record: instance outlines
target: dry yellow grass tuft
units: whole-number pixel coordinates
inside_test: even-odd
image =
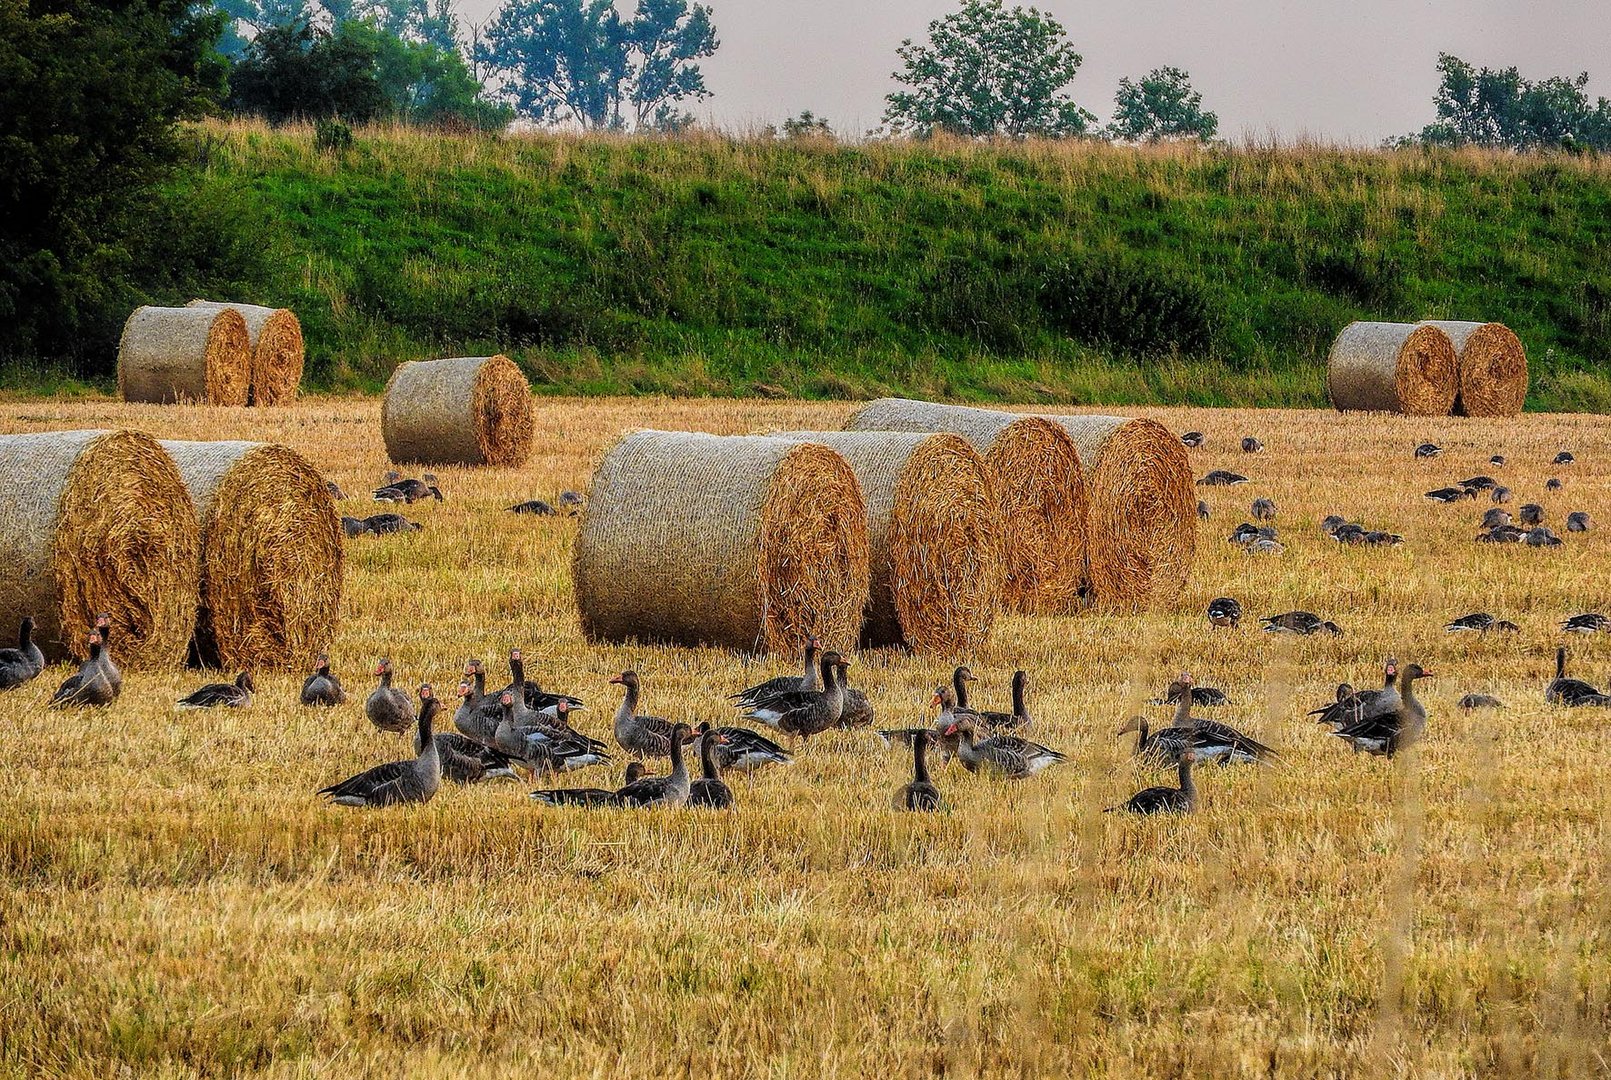
[[[172,711],[197,674],[135,672],[110,715],[46,714],[41,702],[66,668],[0,698],[7,768],[0,776],[0,1071],[11,1075],[444,1074],[800,1076],[1031,1075],[1605,1075],[1611,1025],[1605,712],[1542,705],[1562,616],[1610,605],[1606,536],[1573,533],[1559,550],[1472,544],[1480,504],[1432,505],[1420,492],[1485,471],[1559,518],[1573,508],[1611,519],[1611,421],[1588,416],[1463,419],[1167,409],[1150,415],[1210,435],[1192,469],[1237,468],[1253,484],[1205,492],[1214,509],[1185,588],[1147,614],[1003,618],[977,669],[984,705],[1003,708],[1011,669],[1029,669],[1038,736],[1073,760],[1018,786],[937,770],[952,812],[916,818],[887,809],[910,764],[860,731],[814,738],[792,768],[734,781],[736,812],[590,812],[539,808],[519,785],[446,790],[425,807],[359,813],[319,805],[314,789],[398,753],[398,740],[375,734],[356,704],[329,712],[292,706],[299,677],[264,674],[253,709],[224,715]],[[810,429],[842,426],[850,407],[799,403],[539,401],[533,457],[522,469],[437,469],[449,501],[412,507],[425,531],[350,542],[335,667],[359,692],[375,656],[390,655],[403,681],[451,685],[467,654],[493,659],[520,643],[537,678],[588,699],[578,725],[601,736],[617,699],[606,678],[629,665],[644,674],[644,709],[676,719],[726,719],[723,695],[794,662],[747,663],[726,651],[585,646],[576,627],[567,563],[576,521],[504,515],[502,506],[584,483],[598,454],[626,428]],[[375,401],[316,400],[273,411],[30,402],[0,406],[0,431],[134,426],[173,438],[274,440],[300,451],[352,493],[366,492],[386,467]],[[1161,776],[1136,769],[1114,731],[1184,666],[1235,699],[1218,715],[1284,750],[1281,767],[1202,771],[1203,811],[1187,820],[1135,820],[1099,812]],[[1398,766],[1354,755],[1301,716],[1343,677],[1368,684],[1387,652],[1435,667],[1428,741]],[[888,724],[916,722],[945,663],[872,651],[850,670]],[[1225,593],[1256,614],[1306,607],[1341,623],[1345,637],[1288,641],[1255,630],[1207,633],[1203,607]],[[1252,559],[1222,540],[1257,495],[1276,500],[1286,555]],[[1337,548],[1316,526],[1332,510],[1406,535],[1402,549]],[[1442,633],[1446,619],[1478,609],[1517,621],[1521,634],[1486,638]],[[1603,684],[1611,666],[1611,635],[1573,640],[1575,674]],[[1509,709],[1464,717],[1453,705],[1466,691],[1494,692]],[[1560,448],[1578,453],[1562,494],[1542,493]],[[1431,463],[1410,458],[1423,438],[1448,448]],[[1259,435],[1269,451],[1244,458],[1241,435]]]

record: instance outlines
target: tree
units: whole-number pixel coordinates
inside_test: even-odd
[[[833,139],[833,132],[827,118],[816,116],[811,110],[807,109],[792,117],[782,120],[782,136],[787,139]]]
[[[443,52],[458,52],[458,20],[452,10],[451,0],[215,0],[218,8],[229,20],[219,49],[234,60],[244,56],[252,38],[266,30],[298,23],[335,30],[347,23],[365,21],[405,42],[434,45]]]
[[[0,0],[0,205],[0,355],[46,354],[67,356],[104,344],[84,336],[106,330],[104,319],[117,306],[131,239],[141,234],[148,191],[171,171],[181,152],[175,122],[209,112],[222,90],[226,66],[213,47],[224,22],[215,11],[187,0],[145,0],[140,4],[103,0]]]
[[[1446,53],[1439,56],[1440,85],[1434,100],[1438,119],[1407,141],[1433,145],[1471,145],[1518,150],[1561,147],[1577,149],[1611,150],[1611,102],[1602,96],[1592,105],[1585,91],[1589,76],[1585,72],[1575,77],[1552,77],[1536,83],[1522,78],[1516,68],[1479,70],[1455,56]]]
[[[333,31],[314,28],[304,18],[285,26],[268,28],[257,35],[232,73],[229,107],[237,112],[260,116],[273,123],[336,117],[354,123],[368,122],[387,113],[388,103],[377,74],[378,47],[373,34],[354,24],[341,24]]]
[[[1188,73],[1178,68],[1166,66],[1152,71],[1138,81],[1122,77],[1115,99],[1115,114],[1108,130],[1111,137],[1132,142],[1155,142],[1167,140],[1194,139],[1206,142],[1215,139],[1218,127],[1217,114],[1203,111],[1201,94],[1192,87]]]
[[[610,0],[510,0],[484,32],[475,56],[501,84],[503,97],[523,116],[543,123],[567,119],[590,129],[675,129],[692,119],[676,106],[682,101],[709,97],[697,60],[713,55],[719,45],[710,8],[682,0],[640,0],[632,17],[623,18]]]
[[[1062,92],[1078,71],[1083,59],[1066,40],[1066,31],[1056,20],[1034,8],[1005,10],[1002,0],[967,0],[960,11],[930,23],[927,44],[905,40],[897,51],[904,66],[892,76],[912,89],[888,94],[884,120],[892,131],[925,135],[940,130],[973,137],[1060,137],[1084,134],[1097,119]]]

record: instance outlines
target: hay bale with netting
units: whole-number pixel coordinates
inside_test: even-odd
[[[1003,412],[888,397],[868,403],[847,422],[847,429],[862,431],[950,432],[969,440],[990,468],[1001,509],[1001,537],[1004,556],[1004,600],[1011,609],[1032,612],[1062,612],[1076,606],[1085,584],[1087,554],[1086,487],[1077,448],[1066,432],[1052,420]]]
[[[297,670],[332,644],[339,616],[344,550],[340,519],[322,474],[300,455],[284,446],[249,442],[203,442],[163,441],[160,446],[172,458],[196,507],[201,528],[200,593],[194,621],[193,662],[229,670]]]
[[[1458,356],[1447,334],[1433,325],[1354,321],[1339,334],[1328,355],[1328,389],[1332,403],[1340,411],[1354,410],[1395,412],[1411,415],[1449,415],[1459,386]]]
[[[864,647],[904,645],[917,651],[947,656],[968,655],[987,643],[1001,603],[1000,509],[988,466],[964,438],[946,433],[864,432],[784,432],[776,437],[825,445],[839,453],[853,470],[861,487],[868,518],[870,595],[861,637]]]
[[[234,406],[247,404],[250,382],[250,336],[243,315],[231,309],[144,307],[134,310],[123,328],[118,354],[118,381],[120,397],[127,402],[158,403],[195,403]]]
[[[1458,366],[1458,392],[1453,409],[1455,414],[1478,417],[1510,417],[1521,413],[1527,392],[1529,375],[1525,348],[1516,334],[1503,324],[1488,322],[1425,320],[1423,325],[1433,326],[1447,334],[1456,351]]]
[[[199,534],[196,513],[177,469],[152,437],[132,431],[72,431],[0,436],[0,626],[15,627],[24,615],[35,618],[37,643],[50,661],[84,657],[87,633],[99,613],[111,616],[113,655],[121,666],[133,668],[181,663],[196,610]]]
[[[305,347],[299,320],[291,309],[208,301],[197,299],[186,305],[191,308],[229,309],[240,313],[247,327],[250,342],[249,403],[258,406],[276,406],[295,402],[304,367]]]
[[[400,364],[388,382],[383,400],[382,431],[390,460],[399,463],[517,466],[525,463],[532,449],[534,418],[530,387],[517,365],[501,354],[488,357],[453,358]]]
[[[1177,593],[1189,577],[1196,549],[1197,522],[1195,485],[1188,456],[1180,439],[1158,422],[1144,418],[1081,415],[1048,417],[1067,431],[1077,447],[1085,473],[1088,569],[1091,599],[1096,606],[1112,610],[1142,610]]]
[[[722,436],[684,432],[640,431],[626,435],[606,453],[595,474],[573,556],[573,582],[582,628],[589,640],[721,646],[748,651],[798,652],[812,634],[839,644],[857,640],[868,595],[869,569],[866,508],[854,472],[838,453],[822,445],[761,436]]]

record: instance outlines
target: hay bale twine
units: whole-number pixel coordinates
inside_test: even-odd
[[[573,581],[583,631],[590,640],[716,645],[742,650],[798,651],[812,634],[838,644],[856,640],[869,594],[867,515],[856,476],[840,455],[825,446],[760,436],[723,436],[684,432],[640,431],[626,435],[606,453],[595,474],[573,556]]]
[[[250,336],[243,316],[231,309],[143,307],[136,309],[126,322],[121,336],[118,355],[118,382],[121,399],[130,402],[159,403],[189,402],[231,406],[247,404],[250,382]]]
[[[1353,322],[1339,334],[1328,355],[1328,389],[1333,406],[1340,411],[1355,410],[1396,412],[1411,415],[1446,415],[1451,411],[1459,385],[1458,357],[1448,335],[1433,325],[1378,322]]]
[[[1457,355],[1459,388],[1454,407],[1454,414],[1478,417],[1510,417],[1521,413],[1528,387],[1528,365],[1524,346],[1516,334],[1501,323],[1426,320],[1421,324],[1438,328],[1448,335]]]
[[[199,536],[196,514],[177,469],[152,437],[132,431],[74,431],[0,436],[0,626],[14,627],[25,614],[35,617],[37,642],[49,660],[84,657],[87,633],[98,613],[109,614],[113,627],[113,653],[120,666],[132,668],[179,663],[183,659],[196,609]]]
[[[250,342],[249,403],[258,406],[276,406],[295,403],[305,362],[305,346],[300,323],[294,312],[287,308],[276,308],[254,305],[198,300],[187,303],[188,308],[229,309],[238,312],[246,324]]]
[[[391,461],[401,463],[517,466],[525,463],[532,448],[534,422],[530,386],[517,365],[502,354],[489,357],[453,358],[400,364],[385,389],[382,416],[383,436]]]
[[[332,643],[339,615],[344,552],[341,522],[322,475],[299,454],[282,445],[247,442],[162,441],[161,448],[172,458],[196,507],[201,528],[201,571],[199,603],[195,611],[193,660],[207,666],[235,670],[297,670]]]
[[[917,651],[950,656],[971,654],[987,642],[1001,603],[1000,509],[988,466],[963,437],[944,433],[864,432],[785,432],[776,437],[825,445],[840,453],[857,477],[866,506],[868,523],[870,594],[861,636],[863,646],[906,645]]]
[[[849,419],[847,429],[861,431],[951,432],[969,440],[990,468],[1001,509],[1001,539],[1004,556],[1004,599],[1011,609],[1030,612],[1065,612],[1076,605],[1086,582],[1087,540],[1086,485],[1077,448],[1064,429],[1048,418],[888,397],[870,402]]]
[[[1050,417],[1072,437],[1085,471],[1088,569],[1091,598],[1096,606],[1112,610],[1144,610],[1157,599],[1175,595],[1188,579],[1196,550],[1197,517],[1194,479],[1184,444],[1162,424],[1146,418],[1078,415]]]

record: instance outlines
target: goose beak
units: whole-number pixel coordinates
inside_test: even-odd
[[[936,693],[932,698],[929,704],[932,707],[937,707],[942,705],[942,698]]]
[[[624,685],[624,680],[619,676],[614,676],[609,681],[610,684]]]
[[[1436,677],[1436,672],[1429,670],[1423,669],[1421,673],[1421,678],[1429,678]]]
[[[946,728],[944,734],[947,736],[955,735],[958,730],[957,724],[953,723]]]

